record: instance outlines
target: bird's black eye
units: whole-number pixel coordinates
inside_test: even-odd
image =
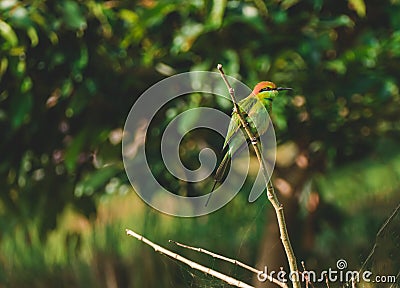
[[[269,86],[266,87],[261,89],[260,92],[270,91],[275,90],[275,89]]]
[[[259,91],[262,92],[274,90],[272,88],[268,86],[268,87],[263,88]]]

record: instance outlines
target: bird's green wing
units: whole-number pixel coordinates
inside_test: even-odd
[[[223,149],[225,149],[227,145],[231,144],[234,139],[237,138],[242,138],[239,142],[242,142],[240,143],[236,143],[237,148],[236,146],[231,148],[236,150],[239,147],[245,142],[243,138],[241,137],[237,137],[238,132],[242,129],[241,124],[238,114],[235,112],[233,112],[226,136],[224,144]],[[251,95],[238,102],[239,108],[243,114],[246,119],[247,117],[247,112],[249,112],[250,111],[252,106],[257,102],[257,99],[253,96]],[[247,138],[247,135],[244,136]]]
[[[211,192],[213,192],[217,184],[217,183],[221,182],[230,164],[230,160],[238,153],[239,153],[246,147],[251,143],[248,136],[245,132],[238,115],[235,111],[234,113],[233,111],[231,119],[223,148],[225,152],[224,156],[217,170],[214,178],[215,182]],[[257,98],[251,95],[246,98],[240,101],[238,104],[241,111],[242,112],[246,122],[250,122],[253,120],[257,122],[257,109],[264,109],[262,104]],[[258,123],[249,123],[251,128],[257,127]],[[261,143],[257,140],[257,145],[261,152]],[[260,134],[255,131],[254,134],[257,138]],[[211,193],[206,203],[206,207],[211,196]],[[244,132],[243,136],[238,135],[242,131]],[[251,116],[249,119],[249,114]]]
[[[263,105],[261,101],[256,101],[252,107],[251,107],[249,112],[248,113],[248,121],[251,125],[251,129],[255,136],[263,135],[268,129],[270,124],[269,111],[268,112],[269,109]]]

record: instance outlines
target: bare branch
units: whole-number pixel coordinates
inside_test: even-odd
[[[351,282],[352,280],[352,288],[356,288],[356,282],[354,278],[352,278]]]
[[[327,276],[325,273],[325,280],[327,288],[330,288],[329,283],[329,281]]]
[[[130,229],[126,229],[127,235],[131,236],[153,248],[155,251],[170,257],[179,261],[186,264],[192,268],[203,272],[219,279],[229,284],[237,287],[246,288],[255,288],[249,285],[234,278],[197,263],[186,258],[178,254],[164,248],[154,243],[141,235],[136,233]]]
[[[314,288],[314,286],[310,280],[309,278],[310,278],[307,270],[306,269],[304,261],[301,261],[301,264],[303,268],[303,272],[299,272],[303,275],[303,279],[307,280],[306,281],[306,288],[310,287],[309,286],[309,285],[313,288]]]
[[[392,213],[387,219],[381,227],[378,232],[376,236],[376,240],[372,249],[369,254],[367,258],[364,262],[359,271],[359,273],[364,270],[365,267],[372,257],[375,252],[375,250],[377,247],[378,238],[380,237],[385,229],[391,222],[394,218],[400,211],[400,203],[399,203]]]
[[[212,256],[214,258],[222,260],[233,264],[239,266],[252,272],[258,275],[263,274],[264,272],[239,261],[235,259],[230,258],[214,253],[202,248],[189,246],[172,240],[168,241],[171,242],[181,247],[192,250]],[[274,278],[270,275],[266,275],[267,279],[271,282],[276,284],[283,288],[287,288],[288,287],[286,283],[280,281]]]

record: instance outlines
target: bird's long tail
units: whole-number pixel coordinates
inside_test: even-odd
[[[229,151],[227,151],[219,166],[218,167],[214,177],[214,184],[207,200],[205,206],[207,206],[216,187],[219,182],[221,182],[230,164],[231,156],[231,155]]]

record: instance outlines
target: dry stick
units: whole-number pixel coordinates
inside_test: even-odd
[[[325,273],[325,280],[327,287],[328,288],[330,288],[329,283],[329,281],[327,276]]]
[[[356,288],[356,283],[354,278],[351,279],[352,283],[352,288]]]
[[[305,266],[304,261],[301,262],[303,269],[304,277],[306,281],[306,288],[308,288],[309,281],[307,272]]]
[[[233,259],[217,254],[202,248],[189,246],[172,240],[168,241],[171,242],[181,247],[192,250],[212,256],[214,258],[222,260],[233,264],[239,266],[252,272],[258,275],[263,274],[264,274],[264,271],[262,271],[250,266],[235,259]],[[267,274],[266,276],[269,281],[278,285],[283,288],[288,288],[287,284],[278,280]]]
[[[306,281],[306,288],[310,287],[309,286],[309,285],[313,288],[314,288],[314,286],[310,280],[309,277],[308,271],[306,269],[304,261],[301,261],[301,264],[303,268],[303,272],[300,272],[301,275],[302,273],[303,279],[307,280]]]
[[[370,252],[370,253],[358,272],[361,273],[361,271],[363,271],[365,267],[375,252],[376,249],[378,245],[377,246],[378,238],[380,237],[384,230],[391,222],[397,214],[398,213],[400,212],[400,203],[399,203],[387,220],[384,223],[379,230],[376,236],[376,240],[372,249]]]
[[[375,251],[378,246],[378,239],[386,228],[391,222],[394,218],[400,211],[400,202],[396,207],[392,213],[387,219],[381,227],[378,232],[376,236],[376,239],[373,247],[360,269],[359,268],[358,274],[360,274],[362,270],[363,271],[365,267],[372,257],[375,252]],[[400,271],[397,275],[398,276],[400,275]],[[355,278],[350,279],[353,281],[354,279]],[[352,282],[352,286],[353,284],[355,282]],[[389,286],[392,287],[393,285]]]
[[[168,250],[152,242],[146,238],[140,235],[129,229],[126,229],[126,234],[133,237],[138,240],[143,242],[153,248],[155,251],[168,256],[181,262],[186,264],[192,268],[198,270],[215,277],[229,284],[242,288],[255,288],[249,285],[234,278],[221,273],[210,268],[206,267],[188,259],[183,257],[178,254]]]
[[[242,113],[239,108],[234,95],[234,90],[229,83],[222,68],[222,64],[218,64],[217,67],[228,89],[233,103],[234,109],[234,113],[237,113],[238,117],[240,120],[242,126],[246,132],[250,139],[255,152],[259,162],[262,170],[263,170],[265,179],[268,181],[267,186],[267,195],[269,200],[273,206],[276,213],[277,218],[280,232],[280,236],[288,261],[291,272],[293,285],[294,288],[301,288],[299,279],[298,270],[296,259],[290,242],[285,220],[284,214],[283,207],[280,203],[275,192],[272,184],[267,174],[266,164],[260,150],[257,145],[257,138],[253,134],[248,126]]]

